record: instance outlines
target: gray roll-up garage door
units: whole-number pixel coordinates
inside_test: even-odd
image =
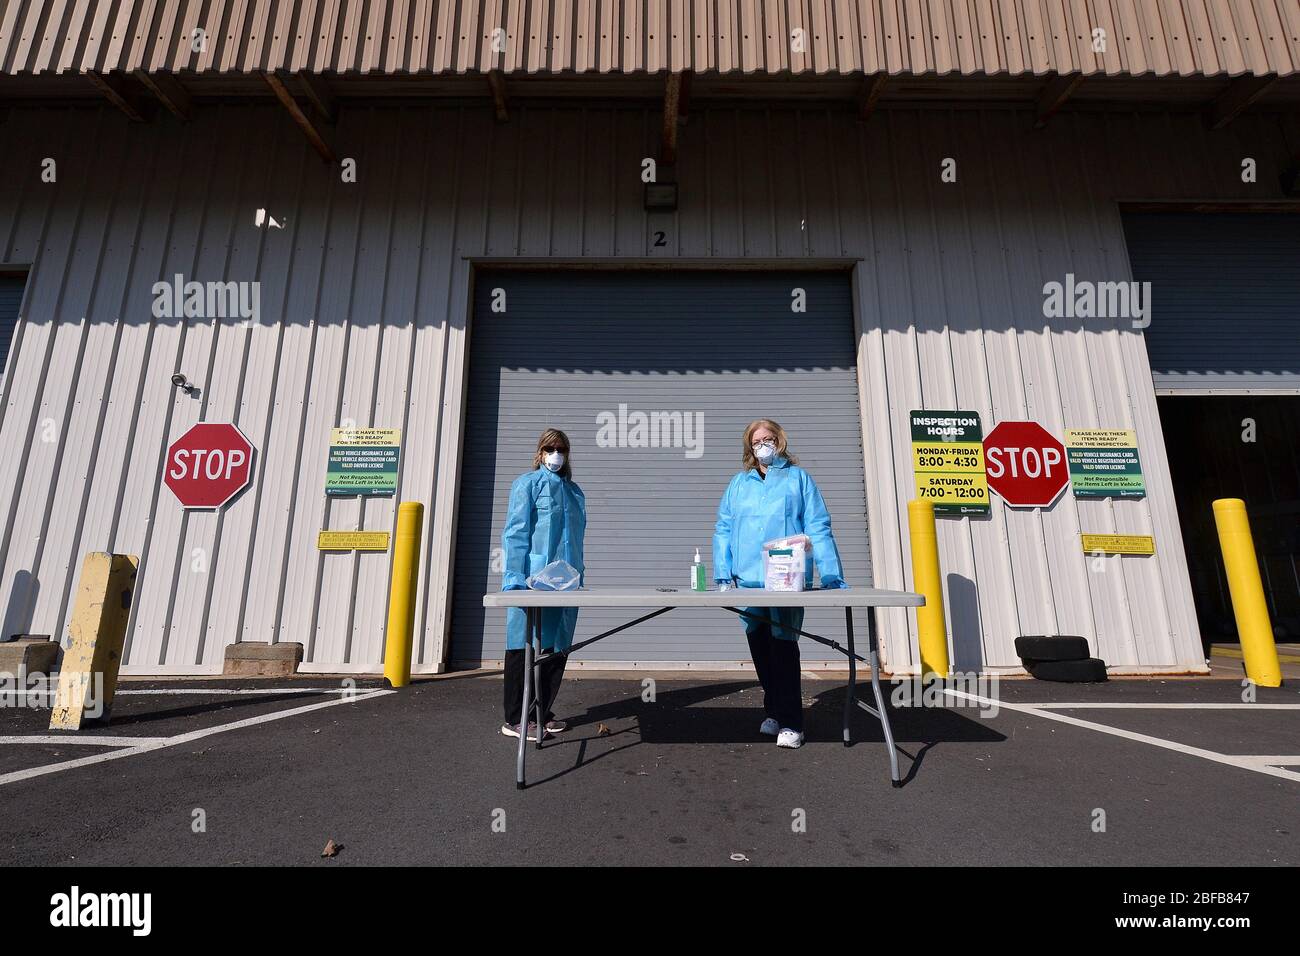
[[[862,443],[849,276],[844,272],[480,271],[476,278],[466,427],[454,574],[451,662],[464,665],[503,659],[505,612],[481,608],[482,593],[501,589],[500,539],[510,483],[530,468],[537,437],[546,426],[559,427],[571,437],[574,479],[584,490],[589,511],[585,548],[588,586],[686,586],[695,547],[712,571],[711,540],[719,498],[740,466],[741,432],[752,418],[773,417],[788,430],[792,449],[820,487],[829,507],[847,581],[860,587],[870,583]],[[749,659],[740,620],[728,612],[680,609],[602,641],[574,658],[594,662],[729,662]],[[606,441],[624,420],[628,439],[637,437],[638,416],[660,413],[659,448]],[[638,612],[585,609],[579,615],[577,641],[624,622]],[[806,630],[837,636],[843,632],[842,612],[808,612]],[[807,660],[835,659],[834,652],[804,640],[800,648]],[[794,288],[805,289],[807,313],[791,312]],[[506,312],[492,311],[495,290],[503,290]]]
[[[25,285],[25,275],[0,274],[0,385],[4,383],[6,362],[11,348]]]
[[[1128,213],[1123,220],[1134,279],[1152,282],[1152,322],[1144,332],[1155,388],[1166,391],[1202,391],[1300,387],[1300,215],[1279,213]]]

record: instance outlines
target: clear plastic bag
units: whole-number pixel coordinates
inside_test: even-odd
[[[781,591],[802,591],[812,587],[812,555],[811,540],[806,534],[798,534],[763,543],[764,588],[768,590]]]
[[[557,560],[548,564],[525,581],[530,589],[546,591],[567,591],[581,587],[581,572],[564,560]]]

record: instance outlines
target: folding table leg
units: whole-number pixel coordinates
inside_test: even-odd
[[[880,686],[878,671],[878,648],[876,618],[876,607],[869,607],[868,614],[869,655],[871,669],[871,683],[889,755],[892,785],[897,788],[902,786],[895,746],[891,726]]]
[[[543,611],[539,608],[536,615],[536,625],[535,636],[536,642],[533,659],[534,663],[533,688],[535,718],[538,729],[538,735],[535,745],[536,749],[542,749],[544,733],[543,706],[544,691],[542,686],[540,658],[543,656],[541,616]]]
[[[851,744],[850,718],[856,701],[856,663],[855,642],[851,608],[845,607],[846,621],[846,633],[848,649],[849,677],[843,707],[843,745],[847,747]]]
[[[538,608],[528,607],[526,611],[527,619],[527,628],[525,644],[524,679],[520,713],[519,736],[516,770],[516,789],[523,789],[525,785],[525,759],[527,735],[527,726],[530,708],[531,681],[533,669],[532,660],[532,637],[535,619],[540,613]]]

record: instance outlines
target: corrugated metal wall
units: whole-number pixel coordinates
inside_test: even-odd
[[[758,71],[772,73],[980,73],[1187,74],[1293,73],[1300,62],[1300,9],[1294,0],[797,0],[334,0],[211,0],[206,4],[167,0],[10,0],[0,12],[0,72],[307,70],[317,72],[460,73],[498,69],[514,72]],[[804,32],[799,47],[791,40],[796,29]],[[1102,44],[1094,46],[1095,30],[1103,31]]]
[[[419,670],[432,669],[443,655],[467,340],[470,257],[789,258],[863,256],[857,279],[866,422],[872,551],[880,586],[907,585],[903,504],[912,493],[905,415],[910,408],[977,408],[986,421],[1034,417],[1050,427],[1125,426],[1138,429],[1150,493],[1145,501],[1060,502],[1044,515],[995,507],[991,521],[943,521],[941,541],[957,667],[1011,665],[1016,633],[1081,632],[1115,666],[1188,666],[1201,658],[1146,356],[1139,337],[1122,329],[1042,317],[1042,284],[1067,273],[1121,279],[1129,273],[1116,197],[1276,197],[1276,167],[1300,142],[1296,120],[1245,115],[1224,132],[1207,134],[1196,117],[1070,114],[1029,135],[1030,116],[1009,112],[886,111],[865,127],[840,113],[698,111],[681,137],[681,209],[673,215],[643,212],[639,160],[656,152],[659,115],[643,111],[517,110],[509,125],[496,125],[489,110],[347,110],[338,128],[341,154],[358,158],[360,183],[342,184],[279,110],[233,107],[203,111],[189,124],[130,125],[114,111],[13,111],[0,155],[0,264],[35,263],[0,416],[0,607],[34,633],[61,633],[82,552],[105,548],[141,554],[142,566],[127,665],[136,672],[218,670],[223,645],[236,639],[304,641],[314,668],[373,670],[381,659],[387,556],[316,553],[318,529],[391,525],[391,502],[326,501],[322,487],[330,426],[343,419],[405,428],[401,496],[430,503],[417,618]],[[183,514],[159,481],[166,443],[199,418],[236,420],[259,449],[256,486],[221,514]],[[152,283],[177,273],[199,280],[261,280],[262,322],[152,320]],[[1104,572],[1090,572],[1079,554],[1078,531],[1155,533],[1155,558],[1109,558]],[[906,613],[884,615],[892,666],[909,664]],[[168,378],[177,367],[203,388],[197,399],[176,392]],[[1259,185],[1239,182],[1242,151],[1259,158]],[[958,157],[958,184],[939,182],[939,162]],[[41,182],[41,158],[58,158],[57,183]],[[266,208],[283,228],[257,228],[256,209]]]

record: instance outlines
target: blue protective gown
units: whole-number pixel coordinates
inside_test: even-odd
[[[814,560],[825,588],[844,587],[840,557],[832,535],[830,517],[819,489],[808,472],[778,456],[768,468],[765,478],[755,469],[735,475],[720,501],[713,543],[714,580],[733,582],[741,587],[764,588],[762,544],[767,541],[800,533],[807,534],[812,542]],[[781,627],[802,628],[803,608],[748,608],[744,609],[774,622],[773,633],[778,638],[797,641],[798,635]],[[743,618],[748,635],[765,625],[751,618]]]
[[[585,571],[583,552],[586,517],[584,494],[576,483],[541,466],[520,476],[512,483],[502,539],[504,558],[503,590],[528,587],[525,580],[553,561],[564,560],[581,572]],[[547,608],[542,610],[542,641],[544,649],[565,652],[571,647],[578,608]],[[522,608],[507,608],[507,649],[521,650],[526,646],[527,614]]]

